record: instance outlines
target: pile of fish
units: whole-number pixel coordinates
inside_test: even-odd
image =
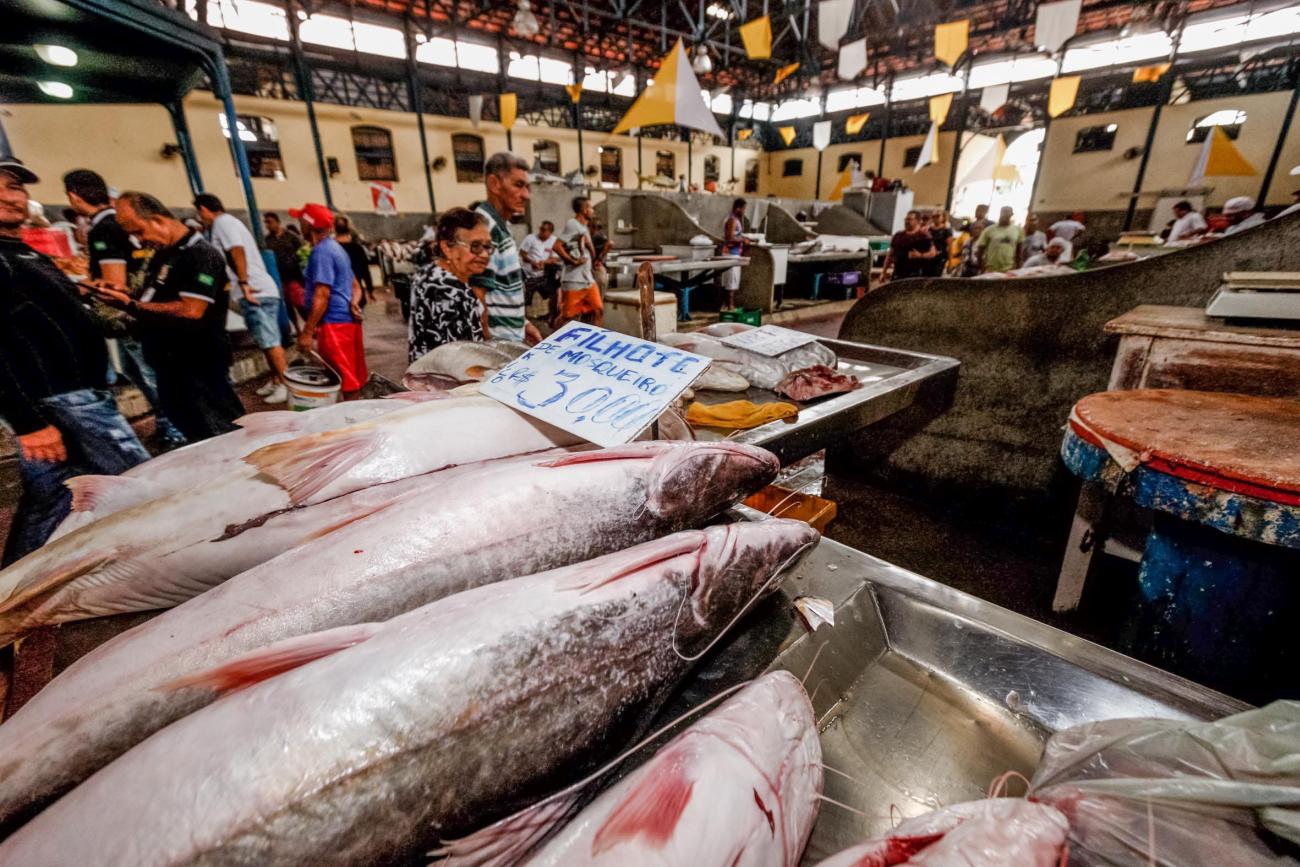
[[[856,377],[836,375],[837,358],[831,349],[814,340],[773,357],[723,343],[721,339],[753,328],[742,323],[716,323],[697,332],[666,334],[660,339],[668,345],[713,359],[709,369],[728,373],[742,379],[751,386],[772,391],[780,391],[782,386],[792,382],[792,375],[809,370],[811,375],[803,379],[797,394],[787,394],[799,400],[807,400],[833,393],[851,390],[859,385]],[[710,387],[699,380],[695,386],[705,391]],[[829,379],[824,371],[830,371]]]

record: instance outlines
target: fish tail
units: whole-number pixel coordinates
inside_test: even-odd
[[[302,413],[286,410],[247,413],[232,422],[244,430],[256,433],[298,432],[301,428],[303,423]]]
[[[293,503],[298,504],[310,498],[372,453],[380,443],[382,436],[372,428],[353,428],[324,432],[262,447],[246,456],[244,460],[272,479],[286,491]]]

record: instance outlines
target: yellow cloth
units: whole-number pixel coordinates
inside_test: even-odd
[[[863,113],[852,115],[847,118],[845,122],[845,130],[847,135],[855,135],[860,132],[870,116],[870,113]]]
[[[779,84],[799,69],[801,64],[798,61],[787,65],[779,69],[776,73],[773,81],[773,85]]]
[[[1153,83],[1158,81],[1171,67],[1171,63],[1164,63],[1162,64],[1140,67],[1134,70],[1132,77],[1132,83]]]
[[[517,95],[514,93],[502,93],[499,98],[499,110],[501,123],[506,130],[510,130],[513,126],[515,122],[517,114]]]
[[[743,430],[757,427],[772,421],[798,416],[798,408],[793,404],[785,402],[771,402],[759,404],[746,400],[737,400],[719,404],[707,405],[697,402],[691,402],[687,412],[687,422],[696,425],[726,429]]]
[[[953,66],[967,49],[970,20],[961,20],[935,26],[935,57],[941,62],[949,66]]]
[[[753,128],[750,128],[737,130],[736,137],[742,141],[747,140],[753,135]]]
[[[778,128],[778,130],[781,137],[788,147],[796,137],[796,128],[793,126],[782,126]]]
[[[1068,110],[1075,104],[1080,82],[1080,76],[1071,76],[1056,78],[1051,83],[1049,91],[1048,112],[1050,117],[1054,118]]]
[[[941,125],[945,122],[950,110],[953,99],[953,93],[947,93],[931,97],[929,101],[929,115],[933,123]]]
[[[852,182],[853,169],[853,165],[849,164],[842,172],[830,194],[828,200],[831,201],[838,201],[842,200],[843,194]]]
[[[772,37],[770,16],[763,16],[739,26],[739,30],[745,49],[748,58],[754,60],[769,59],[771,55]]]
[[[570,85],[565,85],[565,89],[573,103],[579,102],[583,89],[583,82],[578,82]]]
[[[1256,174],[1255,167],[1242,154],[1221,126],[1216,126],[1211,129],[1209,136],[1210,140],[1208,157],[1204,173],[1207,176],[1251,176]]]

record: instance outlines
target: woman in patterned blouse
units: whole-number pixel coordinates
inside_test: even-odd
[[[420,269],[412,281],[409,326],[409,358],[412,363],[436,347],[448,342],[484,340],[487,333],[487,315],[482,292],[469,287],[470,278],[487,269],[492,251],[491,236],[486,218],[462,206],[446,211],[438,221],[434,243],[434,260]]]

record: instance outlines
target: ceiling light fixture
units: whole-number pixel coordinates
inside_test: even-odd
[[[692,63],[692,69],[698,74],[706,74],[712,72],[713,68],[713,62],[705,45],[701,44],[696,49],[694,59]]]
[[[75,67],[79,59],[77,53],[73,50],[64,46],[55,44],[35,44],[34,49],[39,57],[49,64],[62,67]]]
[[[518,7],[512,23],[513,29],[521,36],[528,38],[536,37],[540,30],[540,26],[536,15],[532,12],[529,0],[519,0]]]
[[[730,20],[734,17],[735,13],[720,3],[715,2],[710,4],[706,9],[707,14],[721,20]]]
[[[68,99],[72,98],[74,92],[72,87],[66,83],[54,81],[40,81],[38,84],[39,89],[45,94],[52,97],[62,99]]]

